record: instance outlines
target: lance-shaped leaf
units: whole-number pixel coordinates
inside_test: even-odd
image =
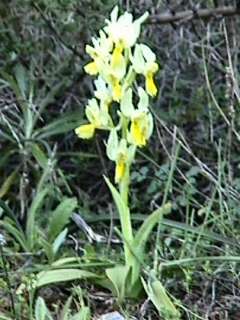
[[[160,223],[163,216],[169,213],[171,209],[171,205],[172,204],[168,203],[163,206],[159,208],[152,213],[147,218],[143,223],[137,232],[134,239],[134,248],[139,248],[138,252],[142,252],[143,254],[145,247],[145,245],[149,237],[152,230],[156,224]]]
[[[113,285],[114,290],[114,294],[118,297],[119,302],[123,301],[125,297],[126,290],[127,284],[127,278],[129,274],[130,268],[129,266],[117,265],[116,267],[110,268],[106,270],[106,274],[111,281]]]
[[[68,222],[70,217],[71,217],[72,213],[76,207],[77,206],[77,202],[76,198],[67,198],[62,200],[62,201],[52,213],[52,216],[49,223],[49,240],[52,242],[59,234],[63,229]]]
[[[147,284],[142,278],[143,285],[146,292],[149,298],[155,306],[159,313],[164,319],[171,320],[180,320],[180,315],[178,311],[169,297],[165,289],[159,280],[155,279],[153,281],[149,280]]]
[[[84,270],[67,268],[67,269],[50,270],[46,271],[42,271],[38,273],[35,285],[36,289],[37,288],[47,285],[52,284],[59,282],[74,281],[74,280],[92,278],[102,278],[97,275],[97,274]]]
[[[132,230],[131,225],[130,214],[129,209],[122,199],[120,194],[117,190],[112,184],[107,177],[104,177],[105,180],[111,192],[115,203],[117,207],[120,218],[123,235],[126,241],[131,241],[132,239]]]

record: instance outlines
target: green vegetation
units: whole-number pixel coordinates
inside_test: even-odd
[[[239,79],[239,22],[236,17],[214,17],[206,21],[196,19],[161,25],[153,22],[152,17],[169,9],[164,1],[97,1],[57,0],[21,1],[11,0],[0,4],[0,140],[0,319],[51,320],[98,319],[107,312],[117,311],[127,319],[238,319],[240,311],[239,294],[239,210],[240,188],[239,159],[240,128],[239,113],[240,98]],[[93,121],[95,136],[91,140],[79,139],[73,130],[86,125],[85,108],[95,91],[92,78],[83,70],[90,60],[85,47],[104,25],[116,3],[123,14],[128,9],[136,19],[148,11],[150,16],[142,22],[139,43],[143,43],[154,52],[159,69],[155,65],[148,83],[146,69],[139,71],[138,85],[146,90],[138,91],[131,75],[123,104],[116,85],[112,118],[117,131],[110,125],[110,139],[107,127],[99,127]],[[128,47],[121,48],[117,46],[116,61],[122,61],[123,68],[128,68],[130,63],[136,64],[136,58],[128,60]],[[144,122],[137,122],[132,105],[136,106],[147,99],[146,92],[150,97],[147,111],[143,107]],[[121,162],[118,154],[119,140],[127,138],[127,145],[121,147],[122,153],[134,146],[131,161]],[[172,9],[182,11],[191,8],[191,1],[179,1],[179,5]],[[200,8],[214,8],[214,1],[199,1]],[[154,130],[141,130],[149,124],[153,115]],[[122,122],[118,123],[117,107],[123,113]],[[219,0],[217,5],[224,6],[224,1]],[[83,132],[76,131],[82,138]]]

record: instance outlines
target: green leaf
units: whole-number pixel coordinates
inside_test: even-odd
[[[62,201],[52,213],[52,216],[50,220],[49,227],[49,239],[51,243],[54,239],[55,239],[65,226],[68,222],[70,217],[71,217],[72,213],[77,206],[77,202],[76,198],[67,198]]]
[[[5,315],[0,312],[0,320],[12,320],[12,316],[11,318]]]
[[[16,96],[19,101],[19,102],[23,102],[20,100],[24,100],[19,98],[23,98],[20,90],[19,86],[17,82],[13,76],[4,71],[1,71],[0,73],[2,77],[3,77],[14,92]],[[23,103],[19,103],[21,104],[20,105],[23,109],[24,111]]]
[[[15,68],[15,78],[11,75],[10,75],[5,72],[1,72],[1,73],[3,77],[8,83],[11,88],[14,92],[18,101],[19,104],[23,112],[24,119],[24,123],[23,127],[25,134],[25,138],[30,140],[31,136],[33,127],[33,113],[31,99],[27,100],[27,94],[29,90],[29,79],[25,68],[20,64],[18,64]]]
[[[46,240],[44,236],[41,236],[39,240],[40,246],[42,247],[44,252],[47,257],[49,264],[51,264],[52,263],[54,259],[54,255],[52,245],[48,240],[47,238]]]
[[[52,245],[52,249],[55,256],[56,255],[60,247],[64,242],[65,241],[68,230],[66,227],[61,233],[57,236]]]
[[[171,209],[171,205],[169,203],[156,210],[149,216],[145,220],[137,232],[131,244],[131,249],[132,257],[130,265],[132,266],[131,273],[131,280],[129,284],[130,289],[128,290],[133,297],[135,291],[137,293],[136,287],[139,287],[138,283],[140,275],[141,268],[141,264],[143,263],[145,255],[145,246],[151,232],[155,225],[161,221],[163,214],[169,213],[170,209]]]
[[[7,150],[5,147],[4,153],[5,154],[1,155],[0,162],[0,168],[2,167],[4,168],[7,164],[8,166],[9,160],[9,158],[13,156],[17,151],[15,149],[11,148],[11,149],[7,151]],[[1,129],[1,133],[0,138],[4,138],[3,141],[4,139],[8,140],[8,137],[5,136],[2,130],[2,126]],[[14,138],[13,140],[10,140],[14,143],[15,142]],[[0,123],[1,125],[1,121]]]
[[[113,292],[118,298],[119,303],[123,301],[125,297],[126,289],[127,285],[126,281],[130,271],[130,267],[129,266],[117,265],[116,267],[110,268],[106,270],[106,274],[111,281],[113,285],[114,292]]]
[[[14,238],[15,238],[24,251],[29,251],[28,245],[24,234],[23,231],[16,226],[14,221],[8,218],[6,218],[2,221],[0,221],[0,226],[1,226]]]
[[[19,168],[16,168],[6,179],[0,188],[0,198],[4,197],[8,192],[12,185],[14,183],[17,176],[17,175]]]
[[[121,226],[123,235],[125,238],[124,240],[128,241],[132,241],[133,236],[132,235],[132,230],[131,225],[130,214],[129,209],[122,199],[120,194],[117,190],[112,184],[107,177],[104,177],[105,180],[111,192],[115,203],[117,207],[120,218]]]
[[[10,135],[6,132],[1,131],[1,135],[0,136],[1,140],[5,140],[8,141],[8,140],[13,143],[15,144],[16,142],[15,136],[14,138],[13,135],[12,136]],[[2,162],[2,160],[6,160],[3,158],[4,156],[1,158],[1,161]],[[3,127],[2,123],[0,123],[2,128],[3,128]],[[0,162],[1,166],[3,164],[1,163]],[[10,133],[12,134],[12,132]]]
[[[42,150],[38,145],[39,144],[33,143],[31,147],[32,151],[32,153],[34,157],[40,166],[44,169],[46,169],[46,168],[48,164],[48,159],[47,157]]]
[[[70,308],[72,301],[72,296],[71,296],[67,299],[66,303],[65,303],[60,315],[60,319],[63,320],[69,320],[70,310],[71,312]]]
[[[124,248],[125,260],[126,265],[134,267],[133,268],[133,278],[138,272],[139,267],[138,266],[139,264],[134,254],[135,250],[132,245],[133,239],[132,229],[131,222],[130,212],[128,207],[125,203],[122,197],[115,187],[111,183],[108,178],[104,177],[105,180],[112,194],[115,203],[117,207],[120,218],[121,228],[123,239]],[[132,283],[136,281],[133,279]],[[123,186],[123,190],[124,188],[126,186]]]
[[[178,311],[167,294],[165,288],[164,288],[159,280],[148,281],[148,285],[142,278],[143,285],[146,292],[149,298],[155,306],[161,316],[166,320],[180,320],[180,315]]]
[[[35,306],[35,316],[36,320],[53,320],[53,319],[45,303],[45,302],[42,297],[38,297]]]
[[[36,229],[35,222],[36,214],[43,204],[45,198],[49,191],[49,190],[50,189],[46,188],[41,191],[37,193],[28,211],[27,217],[26,234],[28,242],[29,249],[32,250],[34,245],[34,240],[36,236]]]
[[[46,285],[53,284],[61,282],[71,281],[80,279],[95,278],[99,278],[99,276],[98,275],[88,271],[76,269],[57,269],[59,270],[55,270],[41,271],[37,276],[36,284],[35,284],[37,289],[38,288]]]
[[[0,206],[3,210],[3,212],[11,218],[14,222],[18,229],[22,231],[22,228],[15,214],[14,213],[5,202],[6,201],[4,201],[0,199]]]
[[[53,262],[52,266],[56,267],[60,267],[65,265],[65,266],[69,264],[76,263],[78,266],[81,262],[81,258],[79,257],[65,257],[67,258],[62,258]]]
[[[134,247],[142,249],[141,250],[141,252],[144,252],[145,246],[146,243],[152,230],[156,224],[160,223],[163,216],[164,215],[169,213],[171,209],[171,205],[172,204],[168,203],[163,206],[159,208],[149,215],[143,223],[137,232],[134,239]]]
[[[51,85],[49,89],[46,94],[37,101],[37,105],[39,105],[39,109],[38,112],[35,113],[33,121],[34,125],[35,125],[40,116],[42,115],[46,107],[50,104],[55,102],[56,96],[61,90],[64,90],[64,86],[66,86],[66,78],[55,85]]]
[[[83,123],[83,119],[82,115],[79,115],[79,111],[78,113],[72,113],[68,115],[62,116],[60,118],[53,121],[49,124],[39,129],[35,130],[33,136],[38,138],[39,139],[43,139],[51,137],[51,136],[60,134],[68,132],[74,129]]]
[[[79,312],[70,318],[70,320],[89,320],[91,319],[91,315],[90,308],[86,306],[83,306]]]
[[[21,93],[22,97],[26,98],[28,89],[28,76],[25,68],[21,64],[17,64],[14,71],[15,71],[15,77],[19,88]]]

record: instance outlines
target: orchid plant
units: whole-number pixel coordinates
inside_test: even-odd
[[[134,233],[131,222],[131,217],[129,206],[130,169],[135,159],[137,149],[146,146],[153,131],[153,117],[149,108],[149,98],[157,96],[157,88],[154,77],[159,68],[154,52],[145,44],[138,42],[142,23],[148,18],[147,12],[135,21],[131,13],[126,12],[119,16],[119,10],[116,6],[111,13],[110,20],[106,20],[106,26],[99,32],[99,36],[92,39],[92,45],[86,45],[86,51],[92,59],[84,68],[85,72],[96,77],[94,84],[95,88],[94,95],[88,102],[85,111],[88,122],[75,129],[76,134],[82,139],[89,139],[93,137],[96,130],[105,130],[110,133],[106,145],[106,153],[109,159],[115,163],[115,186],[105,177],[106,182],[110,189],[118,210],[121,224],[121,233],[124,245],[125,265],[106,270],[108,278],[112,281],[113,289],[121,301],[125,294],[132,296],[143,286],[148,293],[153,292],[153,287],[157,285],[161,308],[157,306],[156,299],[151,298],[153,302],[161,311],[165,309],[177,319],[178,313],[159,281],[153,278],[147,285],[141,277],[141,266],[144,260],[145,244],[154,226],[160,222],[162,215],[170,211],[170,204],[166,204],[149,215],[138,231]]]

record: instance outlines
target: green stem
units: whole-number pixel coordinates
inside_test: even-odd
[[[120,194],[125,205],[129,208],[128,205],[128,198],[130,179],[130,165],[127,165],[125,174],[124,175],[119,185],[119,188]],[[127,135],[128,119],[125,117],[123,117],[122,120],[122,137],[123,139],[127,139]],[[131,225],[130,215],[129,217],[130,225]]]
[[[128,163],[126,169],[125,173],[120,183],[119,184],[119,189],[120,195],[125,206],[127,208],[123,217],[120,214],[120,219],[123,238],[124,244],[125,264],[129,267],[132,267],[132,273],[135,277],[136,262],[136,258],[133,253],[131,249],[131,247],[133,244],[133,240],[134,240],[131,220],[131,216],[129,206],[129,193],[130,177],[130,173],[131,163]],[[123,117],[122,122],[122,138],[127,139],[127,134],[129,121],[130,120],[125,117]]]
[[[130,266],[134,263],[133,262],[134,257],[129,247],[132,243],[133,239],[133,233],[132,228],[131,219],[128,201],[128,197],[130,180],[130,176],[129,171],[130,173],[130,167],[128,166],[124,175],[119,185],[119,189],[121,197],[127,209],[124,217],[121,217],[121,214],[120,216],[122,232],[124,239],[123,238],[124,244],[125,261],[126,265]]]
[[[126,171],[123,178],[122,179],[119,185],[120,193],[122,199],[125,205],[128,207],[128,200],[129,186],[130,182],[129,173],[130,169],[129,166],[127,166]]]

